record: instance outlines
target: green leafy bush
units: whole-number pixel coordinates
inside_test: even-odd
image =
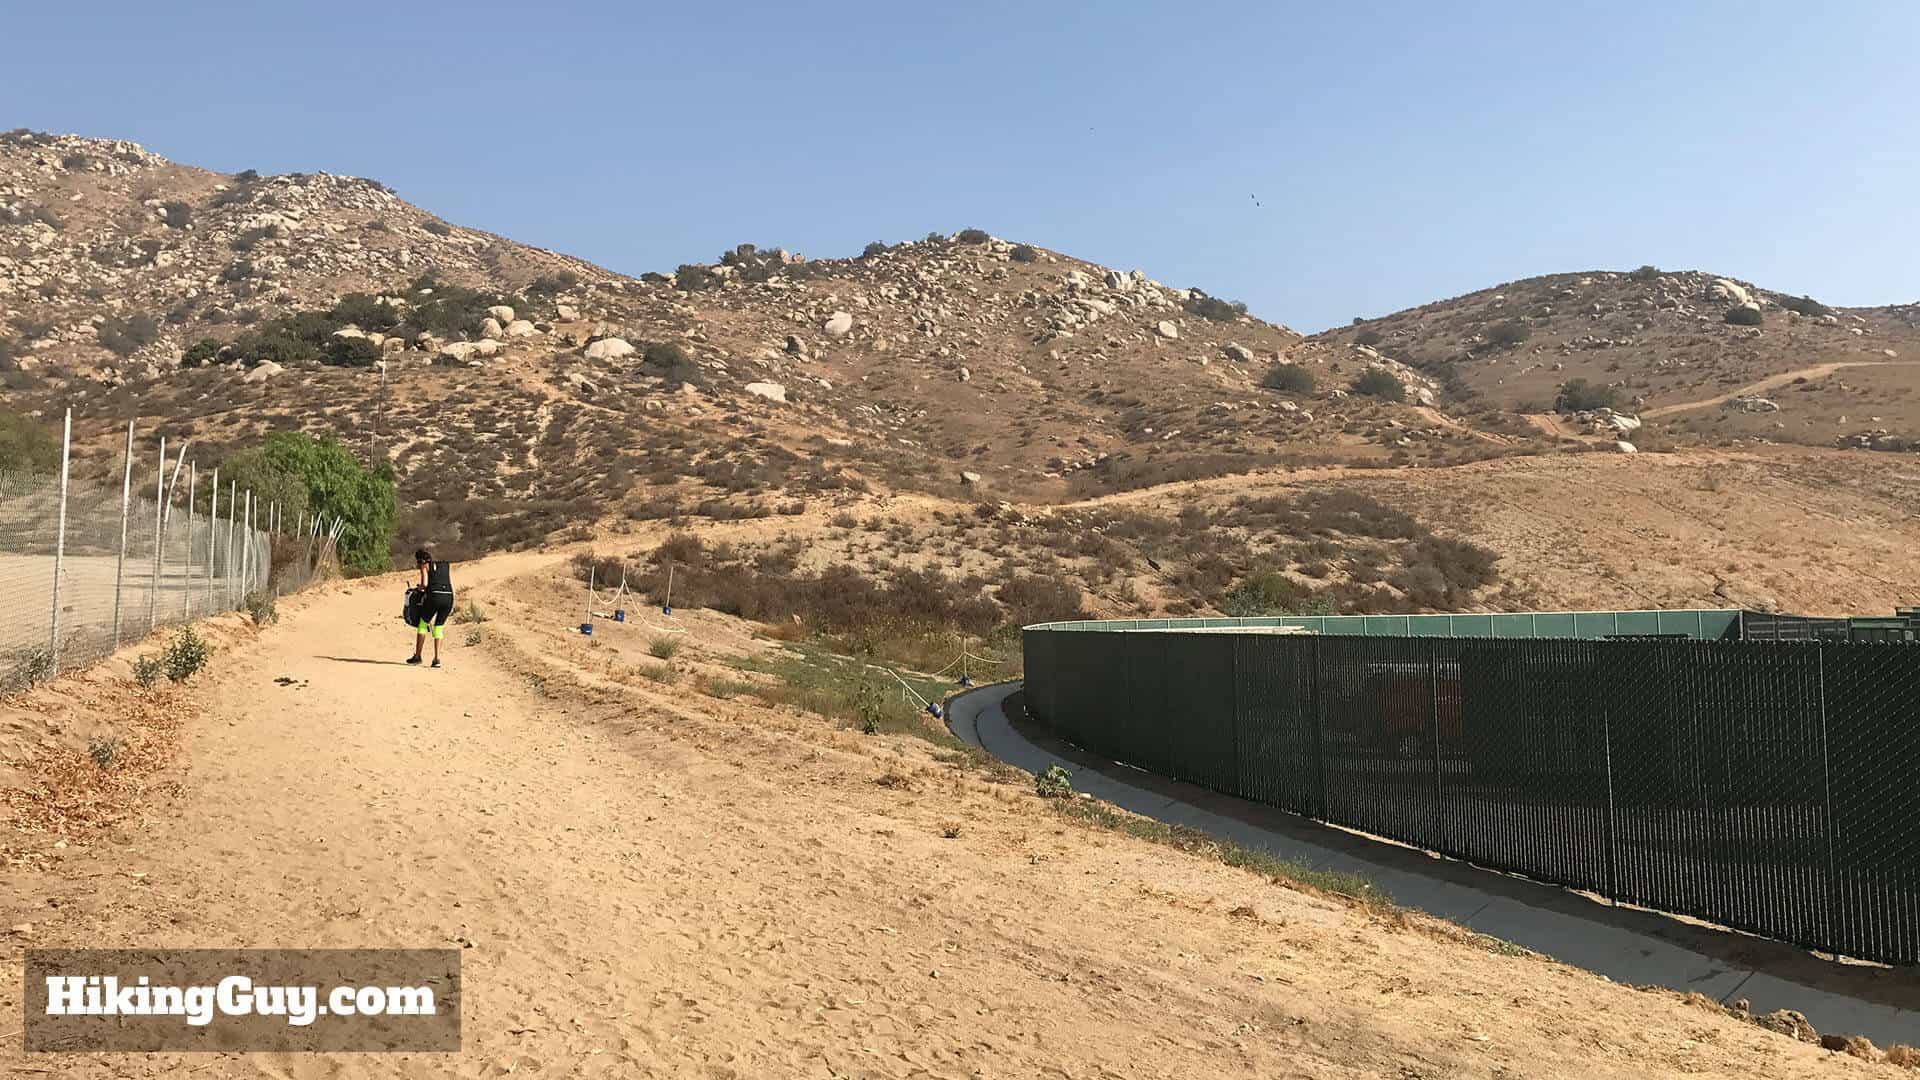
[[[976,228],[967,228],[960,231],[955,237],[956,241],[962,244],[975,245],[987,243],[991,236],[983,230]]]
[[[1071,781],[1071,772],[1056,762],[1035,777],[1035,792],[1040,798],[1059,799],[1072,798],[1075,794]]]
[[[52,472],[59,468],[61,450],[60,439],[48,425],[36,418],[0,408],[0,468],[31,473]]]
[[[135,659],[132,666],[132,672],[135,683],[142,689],[150,689],[156,686],[165,673],[164,666],[160,660],[148,655],[142,654]]]
[[[1307,395],[1314,391],[1316,384],[1312,373],[1303,366],[1296,364],[1276,364],[1268,370],[1262,380],[1262,385],[1268,389],[1294,394]]]
[[[648,646],[649,655],[662,660],[669,660],[675,657],[681,649],[681,641],[676,637],[661,635],[651,639]]]
[[[1781,305],[1785,308],[1807,317],[1821,317],[1832,313],[1832,309],[1825,305],[1805,295],[1797,298],[1789,298],[1781,301]]]
[[[322,361],[328,365],[347,367],[369,367],[383,356],[382,348],[366,337],[331,337],[323,349]]]
[[[1406,401],[1406,385],[1400,378],[1386,368],[1369,368],[1354,380],[1350,388],[1353,393],[1394,402]]]
[[[1632,271],[1627,275],[1629,279],[1639,282],[1650,282],[1658,279],[1662,272],[1658,267],[1650,264],[1645,264]]]
[[[721,283],[710,267],[700,264],[683,264],[677,268],[673,279],[675,287],[683,291],[699,291],[716,287]]]
[[[1295,613],[1311,597],[1311,589],[1276,571],[1263,571],[1244,578],[1227,594],[1221,608],[1227,615],[1235,617],[1255,617],[1281,615]]]
[[[523,291],[528,297],[551,298],[577,286],[580,282],[580,277],[569,269],[553,273],[542,275],[527,285]]]
[[[1244,303],[1227,301],[1197,292],[1182,305],[1186,311],[1213,321],[1226,322],[1234,321],[1246,315],[1248,309]]]
[[[1619,398],[1617,391],[1611,387],[1595,383],[1583,378],[1567,380],[1560,388],[1554,406],[1556,411],[1566,413],[1587,411],[1603,408],[1614,408],[1618,406]]]
[[[1730,308],[1723,317],[1725,322],[1729,324],[1743,326],[1761,326],[1764,320],[1760,310],[1757,306],[1742,305]]]
[[[110,770],[124,745],[123,741],[117,736],[103,736],[90,739],[88,750],[89,757],[97,767],[103,771]]]
[[[222,465],[222,476],[231,476],[244,488],[251,489],[257,499],[278,502],[290,520],[317,514],[346,521],[338,542],[341,565],[354,571],[374,571],[387,568],[397,512],[393,475],[386,464],[369,471],[345,446],[330,439],[317,439],[301,433],[276,431],[259,446],[230,456]]]
[[[886,253],[889,249],[887,244],[876,241],[867,244],[862,252],[862,257],[869,258]]]
[[[437,219],[429,219],[423,223],[422,227],[431,234],[444,237],[451,234],[452,228],[446,223]]]
[[[1039,252],[1034,248],[1024,243],[1013,247],[1008,255],[1013,261],[1027,263],[1036,262],[1039,258]]]
[[[185,349],[181,359],[181,366],[188,368],[200,367],[212,363],[217,363],[223,346],[219,341],[212,339],[202,339]]]
[[[690,354],[678,343],[649,343],[642,351],[641,369],[648,374],[663,378],[671,389],[685,383],[701,385],[703,378],[700,367]]]
[[[206,643],[190,625],[182,628],[162,651],[160,660],[167,678],[173,682],[183,682],[206,668],[210,660],[210,651]]]
[[[14,693],[26,690],[52,676],[54,664],[51,651],[46,646],[36,646],[16,653],[13,665],[4,678],[0,680],[0,694]]]

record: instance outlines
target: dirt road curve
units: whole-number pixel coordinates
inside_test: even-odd
[[[1641,415],[1641,419],[1654,419],[1673,414],[1718,406],[1736,398],[1760,394],[1792,383],[1797,379],[1820,378],[1846,368],[1887,366],[1912,363],[1916,361],[1852,361],[1827,363],[1794,370],[1773,375],[1722,394],[1695,401],[1662,406],[1645,410]]]
[[[564,665],[533,678],[526,656],[555,651],[566,613],[523,600],[502,576],[542,568],[540,559],[518,555],[467,567],[461,585],[495,612],[481,648],[451,638],[447,670],[403,667],[392,583],[326,587],[296,601],[245,655],[222,653],[186,747],[185,793],[48,871],[12,876],[0,889],[6,922],[33,922],[33,944],[242,947],[465,946],[465,1050],[454,1056],[52,1057],[21,1055],[16,1032],[0,1046],[0,1065],[61,1076],[1223,1077],[1558,1077],[1900,1075],[1823,1052],[1661,995],[1634,991],[1545,961],[1371,921],[1351,907],[1274,886],[1255,874],[1066,820],[1026,790],[935,760],[933,746],[908,736],[867,739],[808,716],[702,697],[691,686],[581,689]]]

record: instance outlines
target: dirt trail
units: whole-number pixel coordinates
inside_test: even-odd
[[[1028,792],[934,760],[932,745],[910,737],[862,738],[809,716],[703,697],[691,687],[578,687],[566,668],[589,671],[609,646],[562,633],[571,612],[543,602],[562,586],[520,586],[509,574],[555,578],[553,555],[503,557],[463,567],[459,586],[494,613],[477,648],[454,626],[445,671],[404,667],[396,580],[326,587],[286,605],[285,617],[245,654],[223,654],[186,747],[185,791],[109,841],[68,853],[58,872],[15,875],[0,890],[4,923],[34,921],[34,944],[168,947],[465,946],[465,1049],[455,1056],[29,1057],[0,1044],[0,1063],[65,1076],[337,1076],[1072,1077],[1785,1076],[1879,1073],[1718,1015],[1545,962],[1377,923],[1349,907],[1271,885],[1257,875],[1064,820]]]
[[[1860,367],[1895,366],[1920,362],[1914,361],[1885,360],[1881,361],[1847,361],[1826,363],[1776,374],[1719,395],[1695,401],[1662,406],[1645,410],[1641,415],[1642,419],[1653,419],[1683,412],[1718,406],[1733,399],[1762,393],[1792,383],[1797,379],[1812,379],[1826,376],[1845,368]]]

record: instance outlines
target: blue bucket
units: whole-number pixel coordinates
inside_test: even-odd
[[[613,620],[617,623],[624,623],[625,619],[625,614],[624,609],[616,609],[613,615]]]
[[[662,610],[662,614],[666,616],[671,617],[673,613],[671,606],[663,606]]]
[[[579,627],[580,633],[585,636],[591,636],[593,632],[593,624],[590,622],[584,622]]]
[[[937,703],[928,703],[925,710],[933,717],[937,719],[942,717],[942,713],[941,706]]]

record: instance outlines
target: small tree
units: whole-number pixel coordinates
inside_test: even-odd
[[[1350,387],[1353,393],[1394,402],[1403,402],[1406,398],[1406,385],[1400,378],[1387,369],[1375,367],[1369,369],[1354,380]]]
[[[674,277],[674,286],[683,291],[698,291],[714,287],[719,284],[719,279],[708,266],[697,264],[682,264],[676,271]]]
[[[983,230],[976,228],[967,228],[962,230],[957,234],[956,239],[959,243],[973,245],[986,243],[990,238],[989,234]]]
[[[1614,408],[1618,403],[1618,394],[1614,388],[1592,382],[1583,378],[1574,378],[1562,384],[1555,401],[1555,411],[1564,413],[1589,411],[1601,408]]]
[[[1268,389],[1289,393],[1303,395],[1311,394],[1315,388],[1315,380],[1311,372],[1297,364],[1277,364],[1267,371],[1261,384]]]
[[[887,245],[881,242],[875,241],[867,244],[862,252],[862,258],[871,258],[884,253],[888,250]]]

